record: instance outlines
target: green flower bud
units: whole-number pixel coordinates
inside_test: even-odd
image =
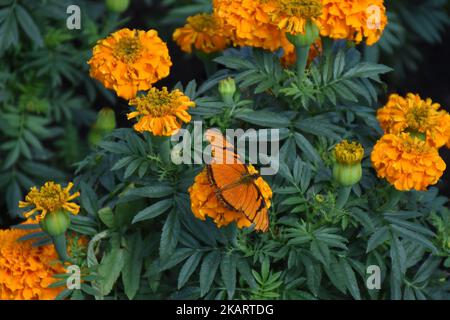
[[[99,112],[97,118],[97,120],[95,126],[99,129],[106,132],[110,132],[116,128],[116,124],[115,113],[111,108],[102,108]]]
[[[294,46],[299,47],[308,47],[315,43],[316,41],[319,37],[320,31],[318,27],[315,23],[310,20],[311,21],[308,21],[305,27],[305,33],[303,34],[295,34],[288,33],[286,34],[288,39]]]
[[[46,232],[52,237],[56,237],[65,233],[69,227],[71,223],[70,217],[68,212],[62,209],[49,213],[47,213],[45,217],[40,223],[41,228]]]
[[[361,163],[349,165],[345,164],[335,163],[333,167],[333,177],[340,185],[345,187],[352,186],[360,181],[362,177],[362,168]]]
[[[116,13],[122,13],[124,12],[128,9],[130,2],[129,0],[106,0],[106,6],[108,9],[109,10]]]
[[[350,143],[346,140],[345,140],[335,146],[334,153],[336,160],[333,167],[333,177],[340,185],[344,187],[348,187],[352,186],[360,181],[362,177],[362,169],[361,162],[364,155],[364,149],[359,143],[355,142]]]
[[[234,79],[229,77],[229,78],[220,81],[219,84],[219,93],[221,94],[222,98],[226,103],[230,104],[233,100],[234,95],[236,91],[236,84],[234,80]]]

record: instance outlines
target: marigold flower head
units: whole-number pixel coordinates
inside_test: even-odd
[[[136,110],[127,115],[128,119],[138,118],[138,122],[134,125],[134,129],[139,132],[149,131],[156,136],[170,136],[174,134],[181,128],[182,122],[186,123],[190,122],[191,117],[187,111],[189,107],[194,107],[195,103],[193,102],[178,89],[169,92],[167,88],[163,86],[163,89],[151,88],[145,96],[137,97],[129,101],[130,106],[135,106]]]
[[[276,6],[273,0],[213,0],[214,14],[221,22],[225,35],[230,38],[235,46],[248,46],[266,49],[271,51],[275,51],[282,47],[282,40],[287,41],[283,32],[272,22],[271,15],[275,10]]]
[[[376,170],[379,177],[384,178],[398,190],[403,191],[407,191],[413,189],[421,191],[426,190],[428,186],[436,184],[442,175],[446,168],[446,164],[439,155],[437,149],[430,146],[424,141],[407,133],[402,133],[398,135],[392,134],[385,134],[376,144],[371,155],[372,164]]]
[[[284,32],[288,32],[292,34],[304,34],[306,23],[311,20],[311,21],[315,22],[318,17],[322,15],[322,5],[321,0],[273,0],[276,5],[276,9],[271,16],[274,23]]]
[[[336,145],[334,149],[335,158],[338,163],[345,164],[351,164],[360,163],[364,156],[364,149],[360,143],[356,142],[348,142],[347,140],[343,140],[343,141]]]
[[[450,136],[450,115],[443,110],[439,110],[441,106],[437,103],[433,103],[431,99],[422,100],[418,94],[408,93],[406,97],[402,97],[397,94],[392,94],[384,107],[378,110],[377,117],[383,130],[387,133],[397,134],[406,131],[425,134],[427,142],[432,146],[439,148],[446,144]]]
[[[220,227],[225,226],[235,221],[240,229],[251,226],[252,222],[241,212],[230,209],[223,204],[216,195],[216,194],[208,179],[207,171],[206,167],[201,173],[196,176],[194,184],[189,189],[192,210],[194,215],[201,220],[205,220],[207,216],[213,219],[217,226]],[[269,185],[260,176],[255,182],[259,188],[268,208],[271,206],[272,191]],[[248,167],[250,175],[258,172],[253,166],[249,165]]]
[[[359,43],[365,38],[368,45],[371,45],[377,42],[381,36],[387,23],[386,11],[383,0],[322,0],[323,6],[322,15],[318,19],[318,24],[321,30],[321,35],[330,37],[336,39],[347,39]]]
[[[63,287],[55,288],[47,288],[50,284],[56,281],[53,277],[54,274],[64,273],[65,269],[59,261],[53,246],[49,245],[37,247],[33,247],[31,241],[18,241],[18,239],[28,234],[29,231],[17,229],[11,229],[9,230],[0,230],[0,300],[53,300],[64,289]]]
[[[147,90],[157,81],[169,75],[170,68],[172,64],[166,44],[158,37],[158,33],[154,30],[145,31],[137,30],[131,30],[126,28],[115,32],[105,39],[99,40],[97,44],[93,49],[93,55],[88,63],[90,66],[90,75],[101,82],[106,88],[115,90],[117,95],[125,99],[130,99],[134,97],[139,90]]]
[[[32,217],[35,213],[39,213],[33,217],[39,222],[43,220],[47,214],[50,214],[60,209],[65,210],[75,215],[79,213],[80,206],[70,201],[80,196],[79,191],[71,195],[70,191],[73,186],[71,182],[63,189],[61,185],[57,184],[52,181],[48,181],[39,189],[33,186],[25,198],[25,201],[19,201],[19,207],[24,208],[34,206],[34,208],[23,215],[27,218]]]
[[[223,35],[222,27],[218,20],[214,15],[203,13],[201,13],[187,18],[187,24],[183,27],[176,29],[173,35],[173,39],[180,47],[184,51],[188,53],[192,53],[192,45],[196,49],[206,53],[211,53],[221,51],[225,49],[228,46],[229,42],[228,38]]]

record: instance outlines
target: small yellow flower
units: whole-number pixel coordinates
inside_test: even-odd
[[[137,109],[127,115],[128,119],[138,118],[138,122],[134,125],[134,129],[139,132],[147,131],[152,133],[156,136],[170,136],[174,134],[181,128],[182,122],[187,123],[191,121],[191,115],[187,112],[188,108],[196,106],[193,102],[178,89],[169,92],[165,86],[162,90],[155,88],[150,89],[145,96],[137,97],[129,102],[130,106],[133,106]]]
[[[29,241],[18,241],[18,239],[28,234],[29,231],[17,229],[10,229],[8,230],[0,230],[0,300],[53,300],[65,288],[47,288],[51,284],[57,280],[52,275],[66,272],[63,266],[58,260],[58,257],[52,245],[36,247]]]
[[[224,205],[217,196],[208,178],[206,167],[201,173],[196,176],[194,184],[189,189],[192,210],[194,215],[201,220],[205,220],[207,216],[213,219],[217,226],[220,227],[225,226],[235,221],[240,229],[251,226],[252,222],[241,212],[233,210]],[[255,182],[261,192],[268,209],[271,205],[272,191],[269,185],[260,176]],[[250,174],[257,173],[256,169],[252,166],[250,164],[248,168]]]
[[[71,195],[70,191],[74,184],[70,182],[64,190],[61,185],[50,181],[47,182],[39,189],[33,186],[24,201],[19,201],[19,207],[24,208],[34,206],[34,208],[23,215],[27,218],[32,217],[36,212],[37,214],[33,217],[40,223],[47,215],[62,209],[76,215],[79,213],[80,206],[70,201],[80,196],[79,191]]]
[[[415,134],[425,134],[427,143],[434,147],[439,148],[446,144],[450,136],[450,115],[445,111],[440,109],[440,104],[433,103],[431,99],[422,100],[419,95],[408,93],[406,97],[402,97],[397,94],[392,94],[384,107],[378,110],[377,117],[383,130],[387,133],[398,134],[405,131]]]
[[[229,41],[223,34],[221,25],[214,15],[203,13],[201,13],[187,18],[187,23],[184,27],[176,29],[173,35],[173,39],[180,47],[184,51],[188,53],[192,53],[192,45],[196,49],[207,53],[211,53],[224,50],[228,45]]]
[[[376,170],[379,177],[384,178],[398,190],[403,191],[407,191],[413,189],[421,191],[426,190],[428,186],[436,184],[439,180],[446,168],[446,164],[439,155],[437,149],[430,146],[424,141],[407,133],[402,133],[398,135],[390,134],[384,135],[376,144],[371,155],[372,164]]]
[[[137,30],[131,30],[126,28],[115,32],[105,39],[100,40],[93,49],[93,55],[89,62],[91,77],[100,81],[106,88],[115,90],[118,96],[128,100],[136,96],[136,92],[147,90],[157,81],[168,76],[172,64],[166,44],[158,37],[158,33],[154,30],[145,31]]]
[[[384,5],[384,0],[322,0],[323,6],[323,10],[322,14],[317,20],[322,36],[326,36],[335,39],[345,39],[359,43],[365,39],[367,44],[371,45],[377,42],[380,38],[387,24],[386,9]]]
[[[347,140],[343,140],[342,142],[336,145],[334,150],[336,161],[342,164],[351,164],[360,163],[364,156],[364,149],[360,143],[356,142],[348,142]]]

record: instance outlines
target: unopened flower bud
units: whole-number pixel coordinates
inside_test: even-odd
[[[116,128],[116,124],[115,113],[111,108],[103,108],[99,111],[98,115],[97,120],[95,125],[97,128],[106,132],[110,132]]]
[[[46,232],[52,237],[56,237],[65,233],[68,229],[71,223],[70,217],[68,212],[62,209],[59,209],[55,211],[46,214],[44,219],[40,223],[41,228]]]
[[[236,91],[236,84],[234,80],[234,79],[229,77],[229,78],[220,81],[219,84],[219,92],[226,103],[229,103],[233,101],[233,98]]]
[[[126,11],[128,9],[130,2],[129,0],[106,0],[106,5],[107,9],[113,12],[118,13],[122,13]]]
[[[350,143],[346,140],[344,140],[337,145],[334,150],[334,154],[336,160],[333,167],[333,177],[340,185],[344,187],[348,187],[352,186],[360,181],[362,177],[362,167],[361,162],[363,158],[364,154],[364,150],[362,146],[358,142],[354,142]]]

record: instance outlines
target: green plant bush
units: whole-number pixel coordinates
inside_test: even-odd
[[[1,81],[0,149],[7,153],[1,159],[0,190],[5,190],[5,201],[13,216],[18,216],[17,204],[24,190],[45,180],[68,180],[69,165],[76,162],[73,180],[79,193],[80,214],[71,218],[70,231],[90,239],[81,265],[85,268],[84,284],[80,290],[64,289],[57,298],[90,299],[444,299],[449,299],[450,235],[450,212],[447,199],[434,186],[425,191],[400,192],[376,175],[369,158],[373,146],[383,133],[375,116],[388,87],[381,79],[398,70],[378,63],[378,50],[391,55],[399,42],[388,39],[369,49],[357,47],[345,41],[336,41],[315,58],[300,81],[298,71],[280,64],[281,52],[270,52],[255,48],[229,48],[210,61],[219,70],[204,80],[175,85],[197,105],[189,113],[206,127],[233,128],[272,128],[280,131],[280,170],[276,175],[265,177],[274,193],[270,215],[270,230],[260,234],[249,228],[240,229],[233,223],[219,229],[211,219],[199,220],[192,213],[188,190],[203,165],[175,165],[168,158],[161,139],[146,132],[141,134],[130,128],[117,128],[102,139],[89,151],[80,141],[80,128],[92,125],[95,117],[92,108],[99,93],[111,96],[99,84],[88,79],[88,52],[97,39],[105,37],[117,24],[117,16],[111,16],[102,25],[101,10],[88,19],[90,28],[75,38],[50,27],[52,20],[32,9],[45,7],[32,1],[6,6],[18,27],[33,19],[46,21],[46,29],[29,28],[0,39],[0,47],[8,62],[0,74]],[[349,188],[348,200],[341,202],[342,187],[333,180],[333,147],[344,139],[359,141],[365,149],[361,180]],[[210,5],[209,1],[196,1],[192,4],[177,7],[162,21],[171,24]],[[366,285],[371,264],[381,268],[381,289],[369,289]],[[229,78],[234,79],[238,93],[226,98],[219,93],[219,82]],[[387,37],[399,36],[396,32],[411,17],[407,16],[395,21]],[[438,16],[432,33],[437,35],[449,17],[430,11]],[[27,49],[22,48],[19,37],[30,37]],[[444,1],[426,1],[431,6],[444,6]],[[22,11],[33,12],[33,18],[24,18]],[[57,90],[62,84],[71,87],[71,91]],[[177,6],[178,1],[163,1],[167,5]],[[58,5],[50,1],[45,10]],[[0,30],[7,23],[0,18]],[[403,0],[393,8],[402,8]]]

